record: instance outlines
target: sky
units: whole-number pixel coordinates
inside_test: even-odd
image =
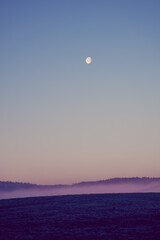
[[[83,181],[99,180],[116,177],[126,177],[141,176],[159,177],[160,161],[160,27],[160,0],[83,0],[79,1],[71,0],[22,0],[0,0],[0,7],[0,158],[0,181],[11,181],[28,182],[40,184],[68,184]],[[92,58],[92,64],[86,64],[85,60],[88,56]]]

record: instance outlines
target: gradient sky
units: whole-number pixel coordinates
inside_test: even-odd
[[[147,176],[154,177],[160,176],[160,59],[160,0],[136,0],[132,1],[124,0],[33,0],[0,0],[0,122],[0,181],[18,181],[45,184],[71,183],[86,180],[97,180],[115,177]],[[93,62],[89,65],[85,63],[85,57],[92,56]]]

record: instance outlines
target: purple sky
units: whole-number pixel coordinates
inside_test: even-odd
[[[160,2],[156,0],[143,0],[139,1],[117,0],[110,1],[102,0],[83,0],[79,1],[51,0],[20,1],[2,0],[0,4],[0,64],[1,68],[0,79],[0,180],[17,181],[46,184],[69,183],[81,181],[104,179],[114,177],[148,176],[158,177],[160,166],[160,33]],[[93,60],[91,64],[86,64],[85,60],[89,55]]]

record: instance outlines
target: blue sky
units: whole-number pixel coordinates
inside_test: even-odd
[[[112,1],[106,0],[66,1],[62,0],[44,1],[2,1],[0,5],[0,63],[1,67],[0,76],[0,110],[1,118],[0,122],[1,134],[0,138],[2,149],[0,158],[1,164],[0,173],[2,180],[28,181],[38,183],[55,183],[74,182],[82,180],[91,180],[122,176],[158,176],[160,165],[160,124],[160,74],[159,70],[160,60],[160,2],[155,0],[151,1]],[[94,61],[87,66],[84,59],[90,55]]]

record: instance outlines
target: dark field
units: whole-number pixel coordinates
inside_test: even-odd
[[[84,240],[90,239],[121,240],[131,239],[138,240],[160,240],[160,193],[131,193],[129,194],[101,194],[79,195],[58,196],[50,197],[41,197],[16,199],[0,200],[0,240],[28,240],[32,239],[37,240],[63,240],[67,239]]]

